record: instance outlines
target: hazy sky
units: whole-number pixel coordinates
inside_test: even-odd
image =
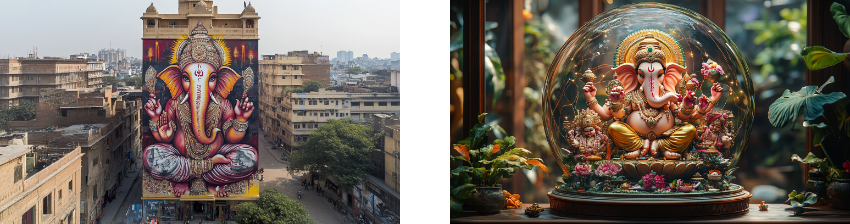
[[[3,23],[4,34],[0,34],[0,57],[13,56],[25,56],[34,46],[38,47],[39,56],[67,57],[77,53],[96,53],[101,49],[109,47],[111,41],[112,47],[126,49],[128,56],[141,58],[142,15],[152,2],[160,14],[176,14],[178,0],[38,0],[3,0],[0,4],[0,19]],[[259,54],[264,55],[277,53],[282,54],[297,50],[320,51],[332,58],[336,58],[336,52],[342,50],[353,51],[355,58],[367,53],[369,57],[389,58],[391,52],[400,52],[400,12],[399,0],[378,0],[360,1],[334,0],[310,1],[280,0],[253,0],[252,4],[261,18],[259,22]],[[215,0],[213,5],[218,6],[218,14],[239,14],[244,9],[242,0]]]

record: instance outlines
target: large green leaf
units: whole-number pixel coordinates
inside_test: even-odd
[[[834,1],[830,8],[830,12],[832,13],[834,19],[839,26],[839,30],[843,33],[845,37],[850,37],[850,16],[849,18],[844,6]]]
[[[454,198],[455,197],[451,197],[450,213],[451,218],[454,218],[459,216],[462,212],[463,202]]]
[[[805,120],[813,120],[824,113],[823,105],[835,102],[840,99],[846,97],[845,93],[835,92],[828,94],[822,94],[817,92],[817,86],[805,86],[800,91],[794,92],[786,90],[780,98],[770,105],[769,112],[769,119],[772,125],[780,128],[785,126],[790,123],[795,122],[801,107],[805,107]]]
[[[499,100],[504,90],[506,77],[503,69],[501,61],[496,51],[489,44],[485,44],[484,48],[484,65],[485,75],[490,78],[490,80],[493,86],[493,103],[494,107]]]
[[[792,161],[798,161],[804,163],[811,164],[814,166],[819,168],[823,166],[827,165],[827,161],[825,159],[817,158],[814,154],[810,152],[806,157],[801,159],[797,154],[793,154],[792,157]],[[793,192],[791,193],[795,193],[797,192]]]
[[[802,206],[807,206],[813,204],[817,202],[817,195],[811,192],[807,192],[804,197],[802,201],[801,200]]]
[[[454,198],[461,200],[465,200],[471,198],[472,193],[477,191],[475,185],[473,184],[465,184],[452,189],[451,190],[451,195]]]
[[[848,55],[847,53],[836,53],[822,46],[810,46],[802,49],[801,54],[804,57],[806,65],[809,70],[817,70],[837,64],[846,59]]]

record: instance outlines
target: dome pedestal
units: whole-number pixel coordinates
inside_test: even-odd
[[[626,217],[688,217],[722,215],[742,213],[748,212],[749,199],[753,196],[739,185],[732,184],[731,188],[727,191],[704,193],[643,194],[637,193],[600,193],[578,192],[561,189],[556,189],[548,193],[551,213],[562,216],[570,216],[574,215],[585,216]]]

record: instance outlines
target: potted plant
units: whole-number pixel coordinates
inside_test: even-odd
[[[515,137],[509,136],[502,139],[497,139],[490,144],[487,133],[495,128],[502,129],[497,125],[492,125],[483,124],[485,113],[478,116],[479,123],[471,129],[469,137],[453,145],[453,148],[460,156],[451,156],[451,162],[461,162],[463,165],[451,170],[451,217],[457,217],[463,210],[465,204],[471,209],[484,214],[494,214],[504,207],[506,198],[498,182],[502,178],[510,178],[519,168],[531,169],[536,166],[541,168],[548,175],[548,169],[542,162],[541,158],[528,158],[524,156],[531,152],[522,148],[514,148]]]
[[[799,194],[794,190],[788,195],[789,197],[785,202],[785,204],[790,204],[794,210],[794,215],[800,215],[804,212],[803,207],[813,204],[817,202],[817,195],[811,192],[807,192],[804,194]]]
[[[768,117],[772,125],[780,128],[794,123],[802,108],[805,112],[803,126],[812,128],[814,135],[813,144],[821,148],[826,159],[819,159],[810,153],[806,158],[801,159],[795,154],[791,159],[809,164],[818,169],[818,172],[825,174],[830,185],[834,182],[839,186],[831,188],[827,185],[827,200],[831,202],[833,207],[839,209],[850,209],[850,199],[844,200],[840,197],[833,198],[829,195],[850,195],[850,186],[840,187],[849,181],[846,170],[838,168],[830,157],[823,143],[824,139],[830,135],[844,135],[850,138],[850,116],[846,109],[848,102],[845,94],[840,92],[822,93],[823,87],[835,81],[833,76],[821,86],[806,86],[797,92],[785,91],[782,96],[770,105]],[[828,119],[823,114],[823,105],[836,103],[836,117]],[[826,123],[811,124],[812,121],[820,117],[827,121],[833,119],[838,121],[837,129],[829,127]],[[831,194],[829,189],[836,191]]]

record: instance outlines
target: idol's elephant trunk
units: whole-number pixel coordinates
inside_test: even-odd
[[[674,93],[670,92],[667,93],[662,96],[659,96],[663,87],[661,81],[662,79],[653,75],[647,75],[644,81],[643,86],[644,93],[646,97],[647,101],[650,106],[654,108],[658,108],[663,107],[666,102],[671,100],[678,99]]]
[[[189,90],[189,101],[192,105],[190,105],[192,117],[192,130],[198,141],[203,144],[211,144],[215,139],[220,129],[216,128],[212,130],[209,136],[207,135],[206,130],[207,111],[208,105],[212,97],[211,92],[206,80],[192,83],[192,89]],[[211,118],[215,120],[220,118]]]

